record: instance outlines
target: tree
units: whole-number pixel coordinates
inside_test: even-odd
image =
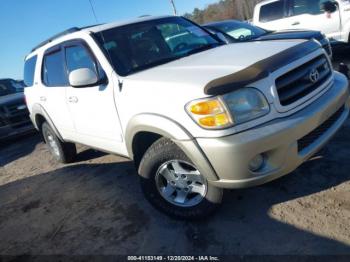
[[[186,17],[200,24],[208,22],[221,20],[232,19],[247,20],[252,18],[255,5],[262,0],[221,0],[217,3],[208,5],[205,9],[201,10],[196,7],[191,14],[185,14],[185,18]]]

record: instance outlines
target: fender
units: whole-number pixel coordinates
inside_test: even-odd
[[[156,114],[147,113],[145,114],[139,114],[133,117],[129,122],[126,129],[125,134],[125,140],[128,152],[131,157],[132,155],[132,147],[133,139],[137,133],[142,132],[150,132],[155,133],[173,140],[185,141],[188,140],[193,140],[193,138],[189,132],[179,124],[172,120],[167,117]]]
[[[38,124],[36,121],[36,116],[39,115],[43,116],[48,123],[51,127],[55,133],[56,136],[62,141],[64,141],[58,130],[51,119],[48,114],[43,107],[39,104],[33,104],[31,112],[30,117],[36,129],[39,130]]]
[[[165,116],[149,113],[141,114],[135,116],[129,121],[125,133],[125,141],[129,157],[133,160],[133,153],[132,146],[134,137],[141,132],[148,132],[155,133],[170,139],[180,147],[196,166],[201,173],[204,174],[209,181],[216,181],[219,179],[209,161],[195,139],[193,137],[183,126],[171,119]]]

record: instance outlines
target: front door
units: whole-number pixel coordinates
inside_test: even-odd
[[[79,88],[68,87],[66,97],[73,118],[77,136],[75,141],[104,150],[118,153],[120,150],[121,142],[123,141],[121,128],[116,106],[114,100],[114,93],[112,80],[107,84],[99,84],[95,86]],[[73,41],[64,45],[67,70],[68,74],[77,69],[88,68],[95,72],[98,77],[105,74],[97,60],[93,55],[88,46],[83,41]]]

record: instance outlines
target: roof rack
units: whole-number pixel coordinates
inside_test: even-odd
[[[76,32],[81,30],[82,29],[77,27],[73,27],[71,28],[66,30],[53,36],[50,38],[42,42],[35,47],[33,48],[31,52],[32,52],[45,45],[60,37]]]
[[[80,26],[80,30],[92,28],[92,27],[104,25],[106,23],[98,23],[100,24],[95,24],[87,26],[81,27]]]

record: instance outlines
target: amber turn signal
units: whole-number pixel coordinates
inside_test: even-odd
[[[232,125],[232,121],[229,113],[225,109],[225,107],[219,98],[210,98],[210,99],[198,101],[194,101],[187,106],[187,110],[191,116],[197,124],[204,128],[213,129],[223,128]]]
[[[214,116],[210,116],[202,118],[199,119],[199,122],[202,126],[207,127],[218,127],[225,126],[230,123],[230,120],[226,113],[222,113]]]
[[[223,111],[219,101],[217,100],[209,100],[207,101],[199,102],[191,106],[190,110],[193,114],[200,115],[206,115],[219,113]]]

